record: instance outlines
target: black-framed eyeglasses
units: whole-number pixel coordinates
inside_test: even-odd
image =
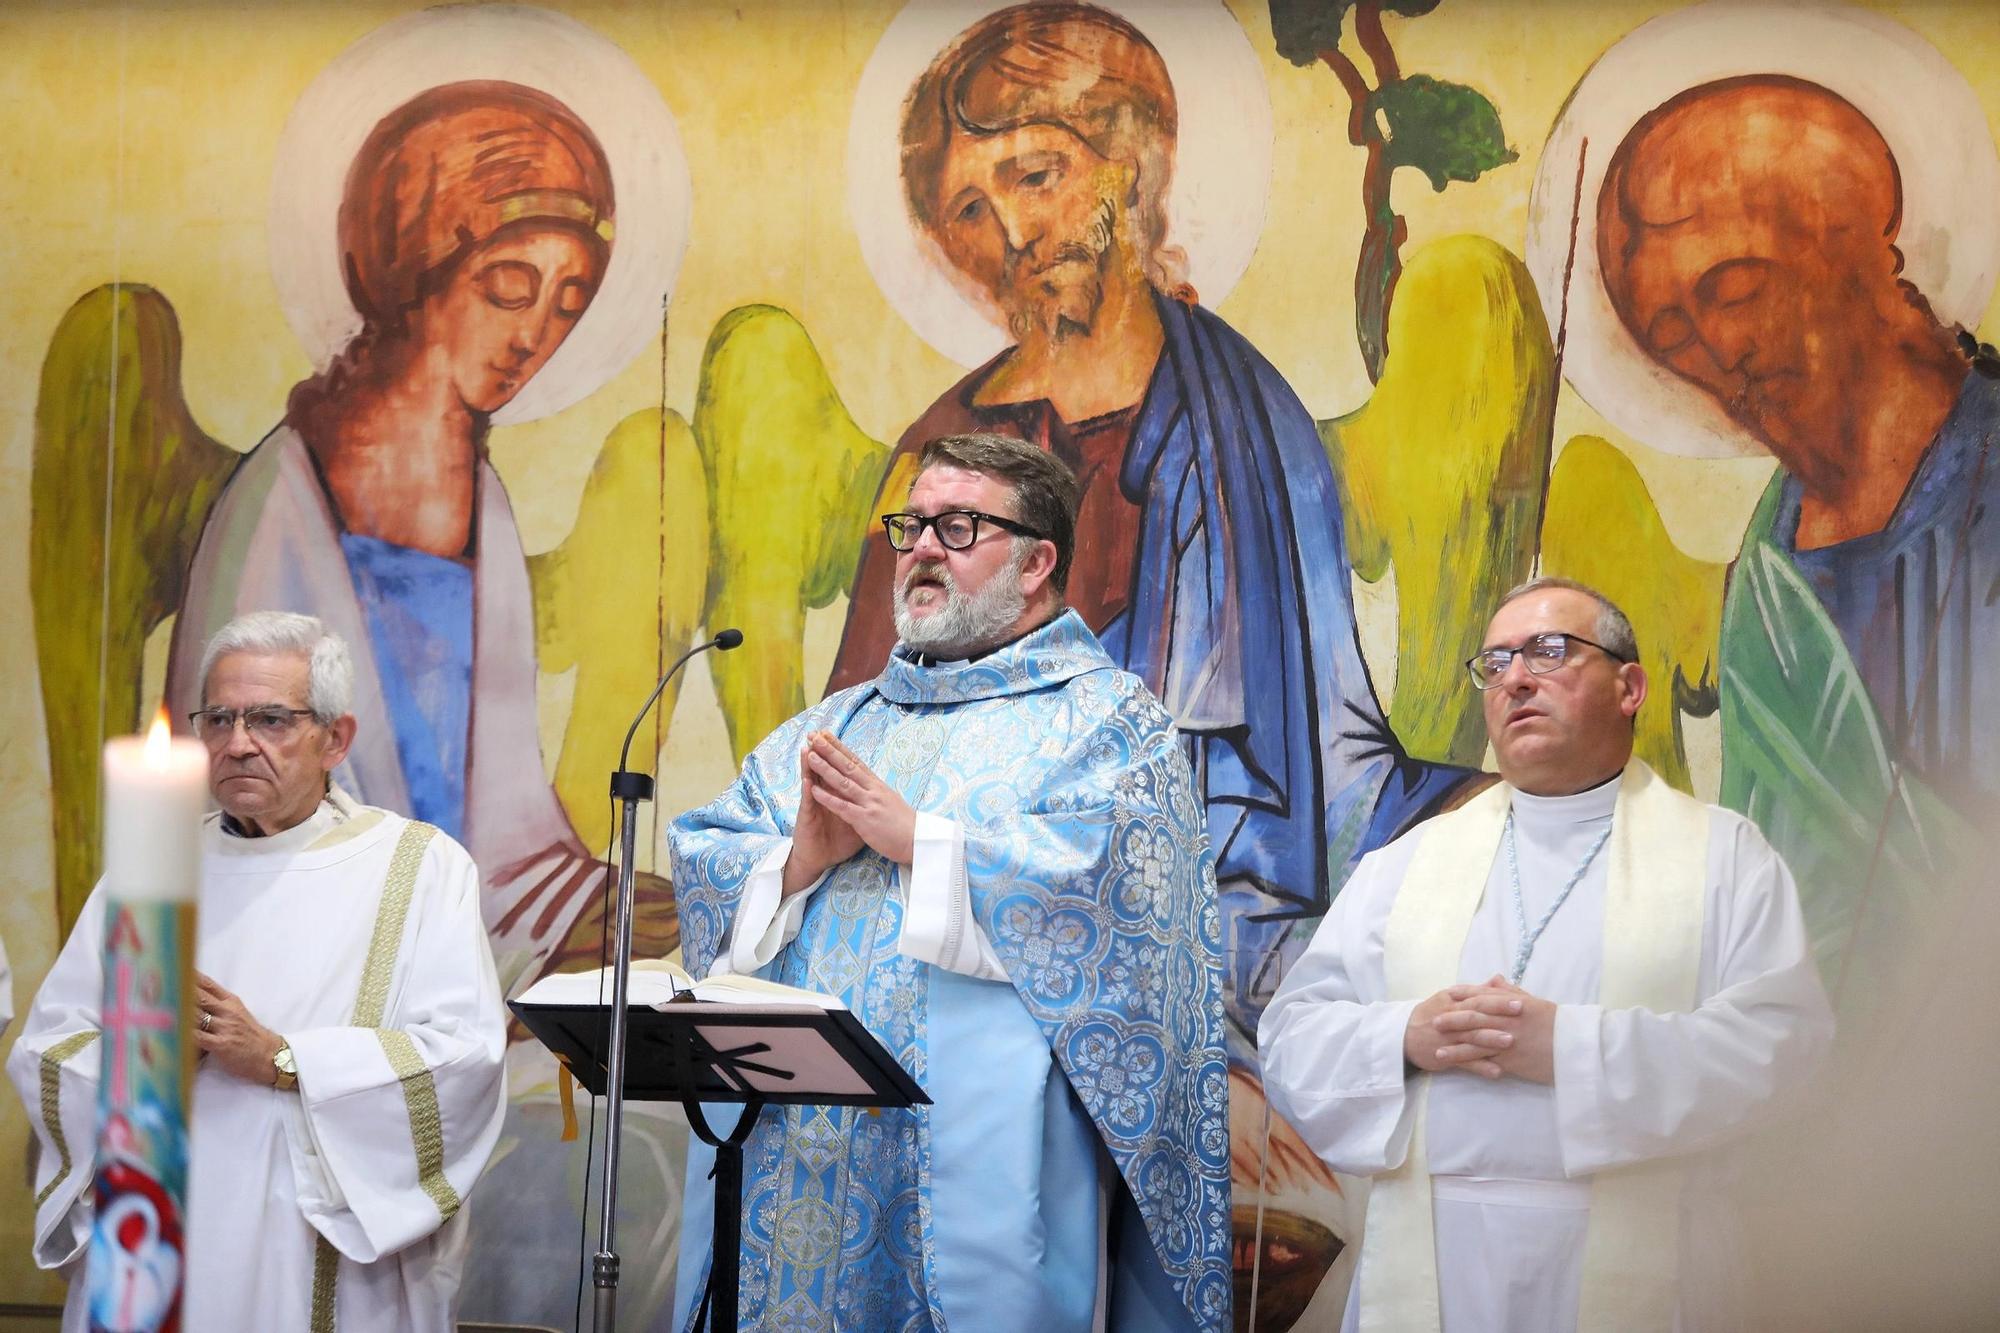
[[[934,531],[941,545],[951,551],[968,549],[978,541],[980,524],[987,523],[1010,533],[1039,540],[1047,540],[1045,535],[1013,520],[981,511],[963,510],[947,510],[934,515],[901,512],[882,515],[881,519],[891,545],[898,553],[913,550],[927,526]]]
[[[1548,674],[1561,668],[1570,659],[1572,643],[1594,648],[1622,664],[1633,660],[1584,637],[1563,632],[1546,632],[1533,636],[1515,648],[1488,648],[1468,659],[1465,664],[1476,687],[1484,692],[1498,685],[1517,655],[1522,657],[1529,673]]]
[[[197,736],[207,744],[219,744],[231,737],[240,718],[247,733],[256,740],[279,740],[289,734],[300,717],[313,716],[313,710],[292,708],[275,705],[266,705],[243,710],[212,708],[189,713],[188,718]]]

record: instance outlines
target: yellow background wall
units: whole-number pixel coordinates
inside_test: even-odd
[[[0,233],[8,238],[0,275],[0,673],[0,927],[13,963],[16,1008],[23,1008],[58,945],[50,871],[48,780],[27,579],[30,456],[37,377],[52,329],[80,294],[109,281],[151,284],[174,304],[185,334],[184,384],[197,420],[213,437],[247,449],[280,417],[287,389],[311,370],[288,330],[266,265],[265,222],[274,147],[299,92],[346,46],[412,5],[375,3],[159,4],[0,5]],[[691,415],[702,343],[718,318],[740,304],[765,301],[792,311],[812,334],[848,409],[865,432],[889,442],[961,372],[910,332],[876,290],[849,224],[843,170],[849,109],[859,72],[898,5],[865,0],[555,4],[626,50],[653,79],[678,121],[694,184],[691,239],[673,296],[666,406]],[[1263,3],[1231,2],[1265,69],[1276,124],[1269,214],[1253,266],[1218,311],[1275,362],[1317,418],[1354,410],[1370,392],[1352,333],[1351,272],[1360,229],[1360,154],[1345,139],[1346,100],[1325,68],[1296,69],[1276,55]],[[1538,149],[1564,98],[1597,54],[1666,5],[1448,0],[1431,16],[1391,27],[1403,67],[1469,83],[1494,101],[1519,162],[1436,194],[1412,171],[1397,174],[1395,200],[1415,246],[1457,232],[1481,232],[1520,253]],[[538,423],[496,431],[490,444],[532,555],[565,537],[597,447],[618,420],[658,402],[658,358],[642,354],[587,401]],[[1770,463],[1679,460],[1633,444],[1567,390],[1559,401],[1555,439],[1602,434],[1632,457],[1681,549],[1710,562],[1730,559]],[[680,702],[664,759],[661,809],[674,812],[720,788],[732,770],[719,715],[698,665]],[[1948,53],[2000,127],[2000,22],[1986,3],[1876,5]],[[30,1219],[20,1106],[0,1096],[0,1300],[57,1299],[59,1287],[26,1264]],[[1363,638],[1381,684],[1393,678],[1394,602],[1383,590],[1363,590]],[[806,679],[822,679],[845,608],[840,603],[814,616]],[[1692,723],[1689,754],[1698,789],[1714,792],[1716,744],[1712,728]],[[545,681],[544,736],[560,734],[567,684]]]

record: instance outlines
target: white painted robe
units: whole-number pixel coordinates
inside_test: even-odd
[[[197,964],[293,1047],[300,1082],[296,1092],[251,1084],[204,1060],[194,1085],[183,1329],[288,1333],[337,1328],[355,1333],[442,1333],[453,1325],[468,1220],[460,1205],[487,1163],[501,1126],[505,1014],[480,913],[478,872],[461,846],[435,831],[401,875],[391,865],[411,822],[336,794],[305,823],[270,838],[227,835],[213,813],[206,820]],[[64,1330],[87,1327],[83,1275],[91,1218],[90,1190],[97,1104],[104,900],[100,884],[39,991],[6,1066],[39,1141],[34,1259],[71,1279]],[[361,996],[365,976],[385,987],[372,1002]],[[379,946],[373,945],[379,919],[390,923]]]
[[[505,489],[489,463],[477,466],[474,527],[472,709],[466,741],[464,842],[485,875],[483,909],[498,966],[511,990],[539,976],[588,902],[604,868],[579,842],[545,774],[535,722],[537,674],[532,595],[520,539]],[[176,717],[201,706],[199,668],[205,644],[226,622],[248,611],[278,609],[314,615],[346,641],[354,662],[354,712],[363,724],[335,780],[364,803],[398,811],[414,810],[374,640],[340,543],[341,527],[304,442],[283,424],[245,456],[210,512],[192,563],[169,658],[167,696]]]
[[[1785,1092],[1805,1082],[1831,1044],[1832,1018],[1810,954],[1791,874],[1753,824],[1733,813],[1711,806],[1697,1008],[1684,1014],[1602,1009],[1598,1001],[1609,848],[1600,854],[1539,939],[1520,985],[1557,1005],[1553,1086],[1454,1071],[1431,1078],[1427,1128],[1442,1325],[1447,1331],[1576,1329],[1593,1172],[1706,1151],[1742,1134]],[[1407,1094],[1403,1040],[1415,1001],[1385,1002],[1384,934],[1391,908],[1428,825],[1423,825],[1362,861],[1262,1018],[1259,1045],[1269,1100],[1334,1170],[1368,1178],[1401,1165],[1410,1143],[1414,1099]],[[1526,918],[1537,923],[1609,822],[1620,784],[1615,780],[1576,796],[1545,798],[1512,793],[1518,860]],[[1510,971],[1519,938],[1504,847],[1497,855],[1460,957],[1457,980],[1477,983]],[[1698,1170],[1682,1200],[1681,1273],[1712,1289],[1730,1248],[1702,1210],[1714,1191]],[[1683,1282],[1680,1323],[1697,1324],[1693,1286]],[[1350,1293],[1342,1329],[1358,1328],[1360,1281]]]

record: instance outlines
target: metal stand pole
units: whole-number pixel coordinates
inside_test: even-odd
[[[620,860],[618,872],[609,1047],[607,1055],[607,1117],[601,1187],[600,1246],[593,1259],[593,1327],[597,1333],[614,1333],[619,1261],[614,1240],[629,1020],[627,1001],[632,946],[638,805],[653,798],[654,782],[650,776],[621,769],[611,776],[611,793],[620,805]]]

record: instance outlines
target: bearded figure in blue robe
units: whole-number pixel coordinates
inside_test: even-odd
[[[941,396],[902,436],[880,498],[896,504],[910,456],[940,434],[982,430],[1026,439],[1068,463],[1082,486],[1070,604],[1113,657],[1158,695],[1185,735],[1215,854],[1230,955],[1228,1007],[1242,1060],[1253,1061],[1256,1019],[1282,976],[1281,954],[1304,948],[1299,920],[1320,916],[1358,858],[1441,806],[1470,774],[1406,756],[1386,721],[1358,643],[1338,484],[1313,419],[1278,370],[1246,339],[1198,301],[1183,252],[1166,241],[1179,112],[1166,64],[1132,22],[1093,5],[1033,3],[999,11],[972,25],[937,57],[911,91],[902,121],[903,189],[913,224],[961,289],[1003,321],[1016,342]],[[886,611],[896,555],[878,536],[864,550],[830,690],[872,677],[896,639]]]
[[[694,974],[752,974],[834,995],[889,1049],[934,1101],[930,1106],[876,1111],[804,1106],[768,1111],[745,1145],[740,1309],[744,1326],[796,1329],[1221,1330],[1231,1323],[1229,1138],[1219,913],[1203,815],[1181,739],[1155,695],[1114,661],[1062,596],[1073,558],[1077,480],[1045,450],[1007,437],[976,435],[937,439],[924,450],[906,508],[883,519],[897,561],[891,599],[899,641],[876,677],[828,696],[757,746],[728,792],[676,822],[670,837],[687,960]],[[713,1221],[712,1151],[690,1151],[684,1238],[706,1236]],[[678,1289],[683,1327],[704,1289],[711,1255],[685,1243]]]

